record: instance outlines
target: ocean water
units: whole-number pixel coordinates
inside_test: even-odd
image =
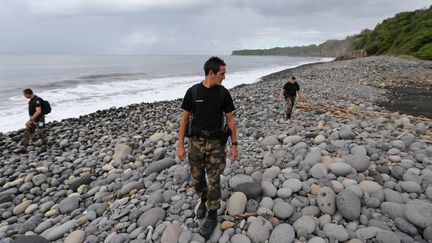
[[[52,112],[46,116],[47,121],[59,120],[67,118],[76,117],[102,109],[125,106],[133,103],[150,102],[182,98],[189,87],[198,82],[204,79],[203,63],[210,57],[197,55],[185,56],[91,56],[37,55],[33,56],[21,55],[0,55],[0,113],[3,117],[0,121],[0,132],[6,132],[23,128],[25,122],[28,118],[27,100],[22,95],[22,89],[31,88],[35,94],[49,101],[52,107]],[[220,56],[227,63],[227,75],[222,84],[227,88],[231,88],[241,84],[247,84],[259,81],[260,77],[275,72],[308,63],[329,61],[333,58],[307,57],[230,56]]]

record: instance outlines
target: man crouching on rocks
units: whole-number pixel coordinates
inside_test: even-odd
[[[226,164],[226,156],[225,149],[227,140],[230,133],[231,139],[231,145],[229,153],[231,160],[236,160],[238,156],[236,133],[236,127],[233,112],[235,109],[230,93],[221,83],[225,79],[226,65],[223,60],[217,57],[212,57],[204,63],[205,79],[200,83],[196,84],[187,90],[181,106],[183,110],[179,125],[177,155],[180,160],[184,160],[186,156],[184,141],[186,135],[190,137],[189,144],[189,153],[188,157],[195,190],[201,198],[201,203],[195,216],[199,219],[203,219],[208,211],[205,224],[200,228],[199,233],[206,239],[208,239],[217,225],[217,210],[220,206],[221,197],[220,176],[224,171]],[[228,129],[224,125],[224,119],[223,118],[224,112]],[[190,114],[192,118],[191,124],[188,124]],[[207,173],[208,182],[205,178]]]

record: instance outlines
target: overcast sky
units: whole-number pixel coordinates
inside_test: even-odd
[[[329,39],[342,39],[348,35],[358,33],[365,28],[372,28],[386,18],[394,16],[397,12],[408,11],[428,7],[432,4],[431,0],[252,0],[222,0],[218,1],[200,0],[0,0],[0,54],[227,54],[236,49],[251,49],[318,44]]]

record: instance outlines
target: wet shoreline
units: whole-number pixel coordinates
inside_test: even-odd
[[[432,90],[423,88],[405,87],[386,87],[388,100],[380,104],[388,110],[394,112],[398,112],[401,114],[406,114],[416,116],[421,116],[432,119]]]

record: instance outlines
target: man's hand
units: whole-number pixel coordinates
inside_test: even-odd
[[[177,148],[177,156],[181,161],[185,160],[186,156],[186,152],[184,146],[180,146],[180,144]]]
[[[33,122],[32,120],[28,120],[25,124],[27,127],[31,125]]]
[[[238,151],[237,146],[232,146],[230,147],[229,156],[231,161],[237,160],[238,158]]]

